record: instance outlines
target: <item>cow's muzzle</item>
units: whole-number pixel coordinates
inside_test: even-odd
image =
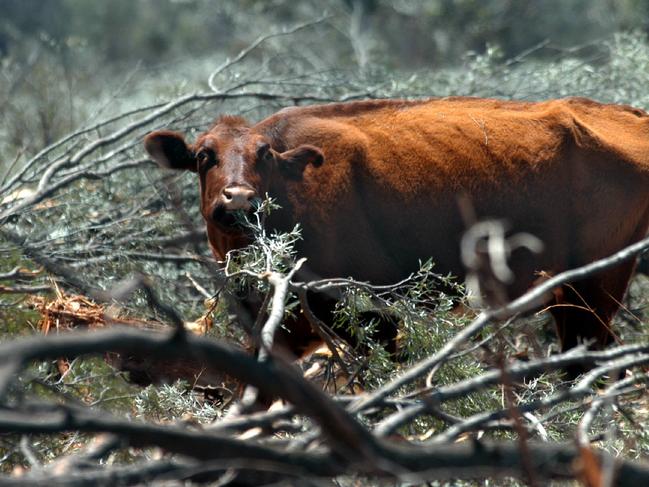
[[[211,220],[224,230],[229,231],[239,231],[247,227],[245,219],[254,211],[253,202],[256,196],[256,192],[252,189],[244,186],[233,186],[225,188],[215,204],[211,214]]]

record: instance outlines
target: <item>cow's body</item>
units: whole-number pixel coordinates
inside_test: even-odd
[[[229,186],[249,188],[258,196],[267,191],[282,207],[267,223],[280,229],[289,229],[298,221],[304,230],[299,253],[307,258],[308,276],[327,277],[348,276],[377,284],[394,283],[417,269],[420,261],[432,257],[436,271],[464,277],[458,244],[465,227],[458,205],[458,194],[469,198],[478,218],[506,219],[513,232],[529,232],[544,242],[544,251],[537,255],[523,248],[513,253],[510,264],[517,278],[505,289],[510,298],[517,296],[533,285],[540,272],[555,273],[607,256],[642,238],[649,228],[649,117],[645,112],[625,106],[603,105],[586,99],[569,99],[535,103],[468,98],[447,98],[424,101],[382,100],[285,109],[255,125],[246,127],[241,119],[227,117],[199,138],[177,164],[180,136],[165,131],[149,135],[146,148],[163,165],[191,169],[191,159],[207,146],[218,162],[203,173],[200,169],[202,210],[208,224],[210,244],[216,257],[222,259],[227,251],[245,244],[244,237],[224,225],[222,206],[234,201],[230,195],[224,200],[221,192]],[[555,297],[561,306],[552,308],[564,349],[575,345],[579,339],[594,339],[602,347],[614,337],[607,327],[624,294],[634,267],[630,261],[566,288]],[[586,303],[595,312],[583,311]]]

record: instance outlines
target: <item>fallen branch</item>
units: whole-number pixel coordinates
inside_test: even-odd
[[[373,406],[400,388],[420,378],[455,352],[460,346],[490,323],[494,321],[503,320],[515,315],[529,311],[539,306],[543,301],[545,296],[558,286],[579,280],[609,268],[636,257],[639,253],[649,249],[649,237],[640,241],[617,252],[611,256],[581,267],[563,272],[545,281],[505,306],[492,310],[484,311],[468,326],[462,330],[452,339],[447,342],[439,351],[411,367],[400,376],[366,396],[361,398],[355,403],[350,406],[350,411],[356,413]]]

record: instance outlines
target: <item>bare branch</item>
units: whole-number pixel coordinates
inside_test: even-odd
[[[219,93],[223,92],[217,88],[215,84],[215,78],[225,70],[242,61],[252,52],[262,44],[272,38],[291,35],[301,30],[323,23],[331,17],[326,15],[317,19],[299,24],[289,29],[285,29],[280,32],[276,32],[260,36],[247,47],[241,51],[233,60],[227,60],[213,71],[208,78],[208,85],[212,91]]]

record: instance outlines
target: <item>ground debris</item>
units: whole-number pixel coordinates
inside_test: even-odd
[[[169,330],[169,326],[157,321],[122,316],[116,306],[104,306],[83,295],[68,294],[54,284],[55,296],[33,296],[30,301],[31,306],[39,312],[41,317],[37,326],[39,331],[44,334],[65,332],[83,328],[94,329],[112,326],[128,326],[155,331]],[[192,358],[162,360],[144,356],[126,355],[111,352],[106,354],[104,358],[111,366],[128,373],[131,382],[145,386],[154,383],[167,383],[182,379],[194,386],[221,386],[225,378],[217,371],[208,371],[203,364]],[[194,321],[185,323],[186,328],[192,333],[203,335],[212,327],[211,317],[207,313]],[[66,372],[67,358],[61,358],[56,362],[62,375]]]

